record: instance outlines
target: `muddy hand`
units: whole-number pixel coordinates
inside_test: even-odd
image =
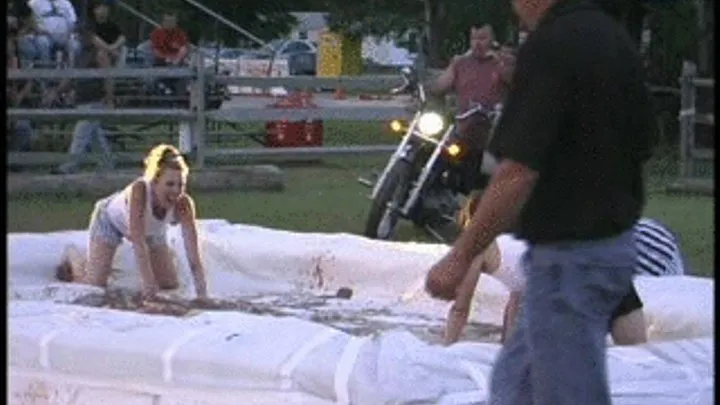
[[[447,254],[430,269],[426,278],[425,287],[428,292],[432,297],[447,300],[454,300],[456,295],[456,290],[462,281],[470,267],[472,260],[458,255],[452,251]]]
[[[142,297],[143,301],[150,301],[156,299],[159,289],[157,283],[144,283],[142,293]]]

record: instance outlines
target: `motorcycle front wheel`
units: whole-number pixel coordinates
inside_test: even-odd
[[[370,238],[388,240],[394,238],[400,216],[399,208],[404,204],[408,192],[410,188],[411,165],[407,161],[400,159],[394,165],[388,173],[376,196],[372,201],[365,227],[364,235]]]

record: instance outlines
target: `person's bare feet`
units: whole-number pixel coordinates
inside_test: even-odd
[[[61,259],[61,264],[56,267],[56,276],[59,281],[70,282],[81,280],[83,276],[86,258],[74,244],[66,246]]]
[[[56,266],[56,277],[59,281],[66,282],[73,282],[73,276],[72,267],[68,260],[63,260],[60,265]]]

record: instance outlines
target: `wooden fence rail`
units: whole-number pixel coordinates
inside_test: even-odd
[[[681,103],[679,115],[680,127],[678,180],[670,187],[670,191],[695,191],[705,193],[714,193],[714,172],[710,178],[702,171],[703,166],[710,167],[714,162],[714,148],[699,146],[697,140],[697,130],[699,125],[714,127],[714,112],[698,111],[697,94],[698,88],[714,88],[714,78],[697,78],[697,66],[692,62],[687,61],[683,63],[682,75],[679,80],[681,88]]]

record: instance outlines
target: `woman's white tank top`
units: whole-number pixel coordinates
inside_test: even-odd
[[[523,257],[528,248],[526,243],[508,234],[502,234],[495,239],[500,253],[500,262],[499,267],[490,275],[503,283],[509,289],[514,292],[523,291],[526,281],[523,270]]]
[[[129,202],[133,183],[124,189],[112,195],[106,209],[109,218],[113,225],[116,226],[125,237],[129,237],[129,215],[130,209]],[[157,219],[153,213],[152,206],[152,183],[146,179],[140,178],[145,184],[146,191],[145,224],[146,236],[164,236],[168,226],[174,218],[174,208],[168,210],[163,219]]]

